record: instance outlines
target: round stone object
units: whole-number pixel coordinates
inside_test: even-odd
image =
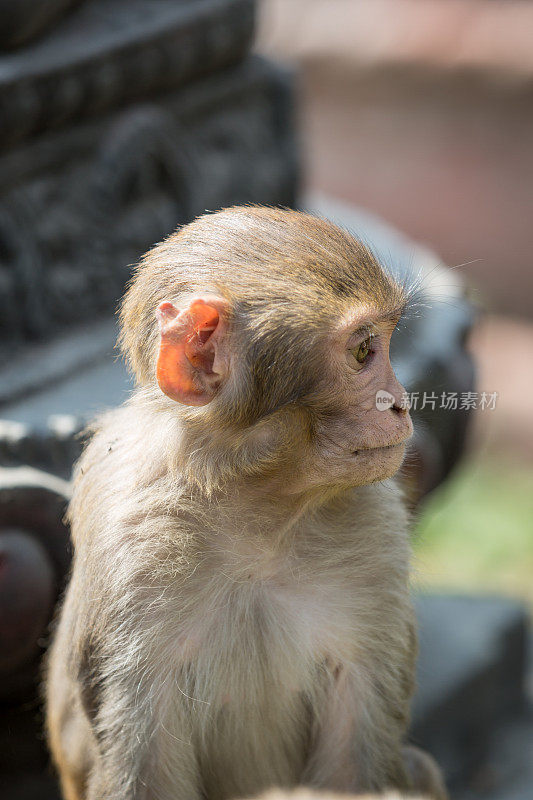
[[[54,606],[63,587],[70,560],[70,547],[68,530],[63,521],[70,492],[69,484],[59,478],[31,468],[22,467],[12,469],[0,468],[0,700],[13,700],[23,696],[35,686],[38,676],[40,655],[43,651],[48,625],[52,617]]]
[[[55,575],[50,559],[44,547],[31,532],[5,529],[0,531],[0,676],[8,675],[25,664],[38,652],[38,641],[43,636],[52,613],[55,597]]]

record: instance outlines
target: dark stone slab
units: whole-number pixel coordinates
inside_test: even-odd
[[[51,127],[64,126],[72,120],[96,116],[126,103],[146,99],[155,93],[172,89],[200,75],[204,75],[241,58],[249,47],[254,27],[254,0],[181,0],[175,3],[164,0],[90,0],[79,5],[41,39],[24,48],[0,57],[0,147]],[[0,10],[6,18],[9,9],[0,6]],[[11,9],[12,19],[17,10]]]
[[[525,686],[528,655],[528,616],[524,607],[516,601],[499,597],[436,595],[423,594],[417,598],[417,613],[420,629],[420,652],[418,664],[418,688],[413,707],[412,739],[432,752],[444,769],[451,786],[464,785],[485,760],[498,727],[510,717],[523,711],[527,702]]]
[[[533,796],[533,702],[524,711],[524,712],[500,727],[492,739],[492,744],[484,762],[474,775],[466,789],[457,793],[453,800],[531,800]]]

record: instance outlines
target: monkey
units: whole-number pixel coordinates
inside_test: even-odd
[[[49,655],[46,679],[47,736],[66,800],[222,800],[254,796],[273,787],[356,793],[427,790],[434,800],[446,797],[437,767],[426,754],[404,748],[416,653],[416,629],[409,591],[408,515],[396,479],[413,426],[389,358],[389,340],[409,302],[409,290],[379,263],[369,247],[332,223],[295,210],[243,205],[200,216],[157,245],[142,258],[121,303],[119,344],[137,382],[125,404],[102,415],[92,426],[92,436],[76,468],[69,514],[74,551],[72,572]],[[384,411],[374,400],[381,389],[393,399]]]

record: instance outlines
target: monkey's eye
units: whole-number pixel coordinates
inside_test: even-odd
[[[354,356],[356,360],[359,364],[364,364],[368,358],[372,353],[372,343],[373,335],[369,335],[357,348],[350,349],[350,351]]]

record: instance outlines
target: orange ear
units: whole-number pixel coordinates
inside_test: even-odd
[[[216,393],[224,377],[223,370],[224,361],[220,356],[225,330],[224,314],[227,310],[227,302],[217,297],[196,297],[181,311],[170,302],[166,301],[160,304],[156,313],[159,323],[161,338],[157,366],[157,381],[162,391],[173,400],[190,406],[200,406],[209,403]]]

